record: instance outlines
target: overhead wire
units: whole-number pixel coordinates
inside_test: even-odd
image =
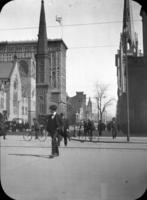
[[[111,24],[122,23],[122,21],[103,21],[99,22],[94,22],[88,23],[72,24],[67,24],[63,25],[62,23],[62,27],[68,27],[83,26],[96,25]],[[95,48],[109,48],[119,46],[117,45],[96,45],[92,46],[77,46],[69,47],[67,48],[73,50],[80,49]],[[10,31],[21,30],[34,29],[38,29],[38,27],[36,26],[32,27],[34,26],[30,27],[22,27],[16,28],[18,27],[14,28],[0,28],[0,31]],[[49,25],[51,26],[47,26],[47,28],[58,28],[61,26],[57,25]],[[134,22],[139,22],[142,20],[134,20]]]
[[[101,22],[94,22],[88,23],[72,24],[62,24],[62,27],[67,27],[82,26],[96,25],[111,24],[122,23],[122,21],[105,21]],[[21,27],[17,28],[19,27],[11,28],[0,28],[0,31],[4,31],[17,30],[33,29],[38,29],[38,26],[32,26],[28,27]],[[47,26],[47,28],[58,28],[61,26],[57,25],[49,25],[51,26]],[[141,22],[141,20],[134,20],[134,22]]]

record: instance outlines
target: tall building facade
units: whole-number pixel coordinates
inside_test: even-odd
[[[37,91],[36,97],[37,107],[36,112],[37,110],[37,115],[42,114],[48,114],[49,110],[49,106],[52,104],[57,104],[58,108],[58,112],[62,112],[66,113],[66,52],[67,48],[63,41],[61,40],[57,40],[52,43],[53,44],[48,45],[46,26],[45,12],[44,7],[44,3],[42,0],[40,16],[39,30],[37,47],[36,60],[36,87]]]
[[[0,42],[0,62],[5,62],[14,61],[14,55],[17,59],[19,64],[19,69],[21,76],[22,86],[22,90],[23,96],[28,98],[28,110],[29,120],[32,120],[33,117],[40,115],[44,115],[49,113],[49,106],[52,104],[57,104],[59,112],[66,112],[66,53],[67,47],[62,39],[50,40],[47,37],[46,24],[44,4],[44,1],[41,1],[41,8],[39,26],[38,41],[24,41],[4,42]]]
[[[141,8],[141,12],[143,27],[143,43],[144,51],[142,55],[138,49],[138,42],[137,35],[133,29],[133,22],[132,17],[130,0],[124,0],[123,26],[120,41],[120,47],[116,56],[117,76],[118,91],[117,114],[117,119],[123,132],[127,134],[130,129],[130,134],[142,134],[147,133],[147,125],[146,121],[147,117],[147,93],[145,92],[147,87],[147,13]]]
[[[73,124],[74,124],[81,121],[86,119],[87,115],[86,117],[86,95],[82,92],[76,92],[76,95],[72,97],[69,97],[67,101],[68,107],[67,112],[67,116],[69,120],[70,123]]]

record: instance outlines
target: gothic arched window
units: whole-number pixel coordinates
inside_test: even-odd
[[[16,77],[13,84],[13,90],[14,88],[13,93],[13,113],[16,114],[18,113],[18,82],[17,77]]]
[[[52,72],[52,84],[53,88],[56,88],[56,73],[54,72]]]
[[[23,76],[27,77],[29,73],[29,69],[28,64],[25,60],[22,60],[19,62],[20,66],[19,67],[20,75]]]

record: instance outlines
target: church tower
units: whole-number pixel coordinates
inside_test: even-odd
[[[124,0],[123,20],[122,31],[122,32],[120,36],[120,47],[116,56],[117,75],[118,77],[118,95],[123,95],[121,94],[126,93],[126,57],[129,56],[137,56],[138,54],[138,43],[137,34],[134,30],[133,20],[132,9],[130,0]]]
[[[89,98],[87,108],[87,117],[88,119],[92,119],[92,102],[90,98],[89,96]]]
[[[47,36],[46,23],[44,6],[44,1],[42,0],[41,3],[40,21],[39,26],[39,30],[37,47],[36,62],[36,112],[37,116],[41,114],[47,114],[48,108],[48,97],[49,79],[50,75],[49,74],[49,63],[48,44]]]
[[[117,109],[117,121],[121,124],[122,124],[123,129],[127,129],[127,110],[127,71],[129,66],[128,63],[128,56],[135,57],[137,56],[138,52],[138,44],[137,35],[134,31],[131,2],[132,3],[130,0],[124,0],[123,19],[122,29],[122,33],[120,35],[120,46],[117,54],[116,55],[117,78],[117,84],[118,88],[117,92],[118,96]]]
[[[147,44],[146,46],[147,33],[146,24],[147,20],[145,11],[142,8],[141,14],[143,22],[143,38],[144,56],[138,50],[138,41],[135,33],[133,27],[133,23],[131,5],[131,0],[124,0],[123,23],[122,31],[120,41],[120,47],[116,56],[117,78],[118,91],[117,112],[117,121],[119,122],[120,128],[127,136],[127,141],[129,141],[129,135],[137,135],[146,134],[147,130],[146,117],[147,119],[147,93],[145,92],[147,87],[147,70],[146,66],[147,61],[146,57],[147,53]]]
[[[137,55],[138,48],[138,44],[137,35],[135,31],[134,30],[133,18],[132,9],[131,1],[129,0],[124,0],[124,4],[123,19],[123,24],[121,37],[121,41],[123,48],[124,53],[130,54]]]
[[[40,19],[39,26],[38,41],[37,45],[36,62],[36,113],[37,117],[40,115],[45,115],[49,113],[49,106],[53,104],[57,105],[59,114],[61,112],[63,112],[66,116],[66,109],[67,105],[66,100],[66,52],[67,48],[64,42],[60,39],[52,40],[48,40],[47,35],[46,25],[45,12],[44,5],[44,1],[42,0],[41,3]]]

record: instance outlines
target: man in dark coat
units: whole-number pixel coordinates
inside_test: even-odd
[[[70,137],[68,133],[69,129],[69,125],[67,117],[66,119],[63,113],[60,114],[62,126],[60,134],[61,134],[61,135],[64,139],[64,145],[67,146],[67,137],[70,141]]]
[[[87,126],[88,133],[90,141],[92,141],[93,134],[94,128],[95,130],[94,124],[92,120],[88,119]]]
[[[117,135],[117,131],[118,129],[116,119],[117,118],[113,117],[112,120],[111,124],[112,134],[113,139],[115,139]]]
[[[4,111],[2,115],[2,113],[0,113],[0,135],[3,136],[3,139],[6,139],[7,126],[5,122],[6,122],[6,119],[4,115]]]
[[[52,147],[52,152],[50,158],[52,158],[56,156],[59,156],[58,140],[58,134],[60,133],[58,133],[61,128],[61,121],[60,116],[57,114],[56,109],[57,111],[57,107],[56,105],[52,105],[51,107],[50,105],[50,110],[51,114],[48,117],[47,122],[47,126],[46,128],[49,133],[50,133],[52,141],[51,143]]]

